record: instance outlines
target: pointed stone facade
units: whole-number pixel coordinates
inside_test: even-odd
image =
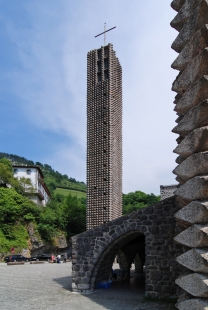
[[[174,127],[173,132],[180,135],[177,139],[178,145],[174,150],[179,156],[175,161],[179,164],[173,171],[179,184],[179,188],[175,193],[178,204],[181,208],[175,215],[179,228],[181,225],[181,232],[175,237],[175,241],[184,246],[184,253],[176,259],[179,264],[184,267],[184,273],[176,280],[176,284],[181,288],[179,295],[179,300],[176,306],[179,310],[196,309],[208,309],[208,0],[174,0],[171,4],[172,8],[178,12],[170,25],[179,32],[171,47],[180,54],[172,64],[173,69],[179,70],[179,74],[173,83],[172,90],[177,93],[174,103],[177,114],[176,126]]]

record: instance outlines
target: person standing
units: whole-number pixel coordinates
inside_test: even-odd
[[[60,263],[61,261],[61,257],[59,253],[57,256],[57,263]]]
[[[52,263],[54,263],[55,259],[54,253],[53,255],[52,253],[51,258]]]
[[[66,263],[67,257],[67,253],[64,253],[64,263]]]

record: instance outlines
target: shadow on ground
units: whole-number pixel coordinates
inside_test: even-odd
[[[64,276],[66,277],[55,278],[52,280],[58,284],[64,289],[68,291],[72,291],[71,290],[72,277],[70,276]]]
[[[71,310],[76,309],[72,307],[79,306],[79,310],[85,309],[94,310],[102,310],[106,309],[111,310],[163,310],[171,310],[176,309],[174,304],[161,302],[150,301],[144,300],[144,296],[145,292],[144,288],[145,282],[144,274],[131,273],[130,279],[125,281],[114,281],[112,287],[107,289],[98,289],[91,293],[87,294],[71,293],[73,296],[73,302],[72,299],[69,305]],[[54,281],[58,283],[64,289],[71,292],[71,277],[63,277],[54,279]]]

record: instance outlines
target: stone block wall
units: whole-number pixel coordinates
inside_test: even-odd
[[[97,282],[103,280],[107,280],[111,274],[112,264],[116,255],[122,252],[123,258],[121,263],[126,272],[127,277],[133,259],[138,254],[140,255],[142,262],[146,267],[145,275],[146,281],[145,291],[146,289],[146,295],[165,297],[163,296],[176,296],[176,290],[175,280],[181,272],[181,268],[174,258],[182,254],[182,249],[181,245],[176,244],[173,239],[178,232],[174,215],[179,210],[175,203],[175,198],[172,197],[155,204],[104,224],[87,231],[72,238],[72,287],[73,291],[80,291],[84,292],[93,290]]]
[[[208,0],[174,0],[171,4],[172,8],[178,12],[170,25],[179,32],[171,47],[180,54],[173,63],[172,68],[180,71],[173,84],[171,89],[177,93],[174,103],[177,116],[176,125],[172,131],[180,136],[177,139],[178,146],[173,151],[179,155],[176,161],[178,165],[173,172],[177,176],[176,179],[179,183],[179,189],[175,192],[178,205],[181,209],[176,214],[176,219],[181,228],[181,232],[176,236],[175,241],[183,245],[184,253],[177,258],[178,263],[185,268],[179,278],[175,281],[181,289],[179,291],[177,308],[181,310],[192,309],[208,309],[208,271],[207,267],[208,261],[208,74]]]
[[[176,190],[178,187],[178,185],[161,185],[160,188],[160,200],[163,200],[170,197],[174,196],[174,194]]]

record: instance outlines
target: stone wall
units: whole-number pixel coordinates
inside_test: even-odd
[[[192,309],[208,309],[208,216],[208,102],[208,11],[208,0],[173,0],[171,6],[178,12],[171,24],[179,33],[171,47],[180,54],[173,63],[172,68],[179,70],[179,74],[173,83],[172,90],[177,93],[174,103],[177,114],[176,125],[172,131],[180,135],[177,139],[178,146],[173,151],[179,155],[176,161],[178,165],[173,172],[177,176],[176,179],[179,183],[179,189],[175,192],[178,205],[181,209],[176,215],[177,222],[181,227],[181,232],[174,240],[184,246],[184,253],[176,259],[185,268],[176,282],[181,289],[179,291],[177,308],[181,310]]]
[[[89,291],[94,289],[98,281],[107,280],[111,274],[112,264],[116,255],[122,255],[122,267],[126,273],[126,277],[128,277],[130,268],[132,261],[138,254],[143,265],[145,264],[146,268],[145,274],[146,282],[145,290],[147,295],[156,296],[174,296],[176,292],[175,280],[179,275],[181,271],[179,264],[175,261],[175,257],[180,255],[182,252],[181,246],[174,243],[173,239],[178,231],[174,217],[175,212],[179,210],[175,203],[175,198],[173,197],[114,220],[93,229],[87,231],[72,238],[72,287],[73,291]]]
[[[163,200],[170,197],[174,196],[174,194],[176,190],[178,187],[178,185],[161,185],[160,188],[160,200]]]

